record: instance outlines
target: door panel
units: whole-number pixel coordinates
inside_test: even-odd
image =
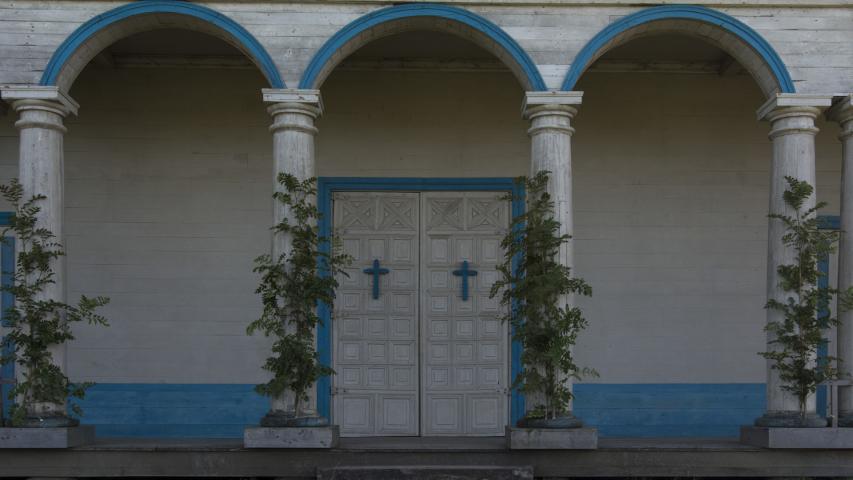
[[[334,217],[335,233],[341,238],[343,247],[355,259],[347,271],[349,277],[341,277],[333,320],[334,349],[333,356],[336,374],[333,378],[334,416],[343,436],[382,435],[418,435],[418,344],[417,340],[418,240],[418,193],[342,193],[334,195]],[[373,275],[362,272],[373,267],[374,260],[378,260],[381,268],[387,269],[387,273],[379,276],[379,296],[373,297]]]
[[[421,302],[421,348],[425,353],[422,368],[422,435],[468,435],[503,436],[508,416],[508,329],[496,316],[500,313],[498,301],[489,298],[490,287],[497,279],[496,265],[502,260],[500,241],[509,227],[510,204],[493,192],[438,192],[422,194],[422,241],[427,245],[422,254],[421,274],[424,287]],[[468,299],[462,299],[462,277],[452,273],[461,269],[464,260],[477,275],[468,277]]]
[[[509,228],[510,204],[494,192],[398,193],[366,192],[334,194],[334,229],[354,261],[340,281],[333,320],[334,358],[333,421],[341,427],[341,436],[398,435],[459,435],[502,436],[508,420],[509,351],[508,326],[497,319],[501,309],[498,301],[489,298],[490,287],[498,279],[496,266],[504,257],[499,242]],[[363,271],[374,268],[374,259],[386,272],[379,276],[379,293],[374,299],[373,276]],[[463,279],[457,274],[466,260],[469,268],[467,299],[462,298]]]

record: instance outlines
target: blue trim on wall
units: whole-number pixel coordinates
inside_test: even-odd
[[[818,288],[829,288],[829,273],[830,269],[829,256],[822,256],[818,262],[818,269],[822,274],[818,280]],[[827,410],[828,392],[826,386],[819,386],[816,392],[816,405],[817,413],[824,417],[828,414]],[[840,230],[840,216],[820,216],[819,219],[821,229],[836,230]],[[828,349],[828,344],[822,344],[818,350],[818,361],[824,361],[829,354]],[[832,312],[826,311],[822,311],[819,315],[824,316],[828,315]]]
[[[198,4],[177,0],[139,0],[108,11],[92,18],[78,28],[58,47],[47,65],[40,82],[41,85],[55,85],[62,69],[66,63],[87,40],[103,29],[113,24],[138,15],[165,13],[184,15],[196,18],[214,25],[237,41],[244,50],[260,68],[272,88],[286,88],[275,64],[263,46],[247,30],[230,18],[216,11]]]
[[[362,32],[387,22],[416,17],[434,17],[461,23],[487,36],[511,56],[515,62],[524,71],[530,90],[546,90],[545,84],[537,67],[520,45],[501,28],[483,17],[464,9],[445,5],[425,3],[399,5],[383,8],[365,15],[353,21],[334,34],[320,49],[311,60],[303,75],[299,88],[305,89],[320,88],[316,84],[319,74],[337,51]]]
[[[685,19],[699,21],[719,27],[733,34],[746,43],[761,56],[774,75],[781,93],[795,93],[795,88],[788,71],[781,59],[769,43],[749,26],[726,14],[706,7],[681,5],[667,5],[644,9],[622,18],[606,27],[597,34],[581,49],[572,62],[571,67],[562,85],[562,91],[570,91],[574,89],[579,79],[597,53],[609,42],[622,33],[649,22],[670,19]]]
[[[320,237],[329,238],[332,232],[332,193],[339,191],[491,191],[512,193],[513,197],[511,208],[514,218],[525,211],[523,185],[510,178],[371,178],[349,177],[320,177],[318,181],[318,206],[321,216],[319,224]],[[320,362],[328,366],[333,366],[332,355],[331,312],[327,305],[321,304],[318,309],[322,323],[317,330],[317,346]],[[324,377],[317,382],[317,406],[319,414],[331,419],[331,377]],[[513,389],[510,402],[510,421],[514,424],[524,414],[524,397],[517,389]],[[511,347],[511,372],[513,380],[520,368],[521,344],[513,339]],[[323,246],[328,252],[329,245]]]
[[[269,399],[255,392],[253,384],[109,384],[99,383],[88,389],[84,399],[72,399],[71,402],[81,406],[84,416],[80,419],[84,424],[95,425],[98,437],[229,438],[242,438],[244,428],[248,425],[253,425],[268,412],[270,405]]]
[[[588,425],[597,427],[601,436],[606,437],[738,437],[740,426],[751,424],[764,413],[766,392],[764,383],[732,384],[592,384],[576,383],[574,387],[575,399],[574,413]]]
[[[14,237],[8,236],[3,236],[0,245],[0,283],[3,286],[11,286],[15,267],[15,241]],[[6,326],[5,316],[5,312],[9,309],[14,307],[14,297],[11,292],[3,291],[0,295],[0,324]],[[2,413],[3,418],[8,418],[10,408],[12,403],[8,398],[9,392],[14,387],[3,383],[0,387],[0,394],[3,398],[4,411]],[[9,363],[4,365],[0,366],[0,379],[15,379],[15,363]],[[8,226],[13,212],[0,212],[0,226]],[[2,355],[5,356],[12,353],[13,346],[3,347]]]
[[[763,413],[765,402],[765,384],[591,384],[577,383],[575,387],[575,411],[588,425],[597,427],[603,437],[737,437],[739,426],[749,424]],[[98,437],[200,437],[241,438],[244,426],[253,424],[269,410],[269,400],[255,392],[252,384],[101,384],[90,387],[84,400],[74,400],[84,411],[83,423],[96,425]]]

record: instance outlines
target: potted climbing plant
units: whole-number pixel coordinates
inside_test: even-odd
[[[56,275],[51,265],[65,255],[62,245],[51,230],[39,226],[37,219],[41,210],[40,203],[47,198],[41,194],[25,200],[22,185],[15,179],[7,185],[0,185],[1,196],[14,207],[9,226],[2,232],[5,239],[9,235],[14,237],[17,249],[14,272],[3,272],[12,275],[12,282],[1,289],[14,297],[15,304],[4,312],[4,321],[7,331],[3,341],[4,353],[2,364],[15,363],[21,370],[18,381],[10,391],[9,399],[14,401],[6,427],[23,427],[62,428],[78,426],[80,420],[68,416],[64,408],[70,397],[83,399],[86,389],[93,384],[72,382],[53,360],[50,349],[74,339],[72,324],[83,321],[98,325],[107,325],[106,319],[97,313],[97,309],[109,303],[109,298],[81,296],[74,306],[49,297],[48,292],[56,282]],[[71,410],[77,416],[83,415],[78,405],[72,403]]]
[[[764,308],[781,312],[780,319],[768,323],[764,329],[773,336],[770,345],[775,346],[759,354],[771,362],[771,368],[777,371],[783,384],[781,388],[793,395],[798,400],[799,412],[795,417],[783,411],[757,419],[756,426],[826,427],[826,420],[807,410],[807,401],[820,384],[839,378],[833,356],[817,360],[818,349],[827,343],[824,335],[827,329],[838,324],[838,319],[830,314],[830,302],[837,296],[838,310],[845,311],[853,307],[853,288],[844,291],[820,285],[819,279],[823,274],[818,267],[818,259],[834,252],[841,232],[820,228],[818,211],[827,205],[823,201],[809,208],[806,202],[814,193],[814,188],[807,182],[789,176],[785,178],[788,186],[783,195],[784,202],[791,210],[792,214],[771,213],[768,217],[782,222],[785,228],[781,241],[795,253],[792,263],[778,265],[776,269],[780,278],[780,287],[785,292],[784,298],[768,300]]]
[[[578,366],[574,357],[573,349],[579,334],[588,324],[582,311],[566,300],[575,295],[591,296],[592,288],[583,279],[573,276],[571,268],[559,262],[560,246],[572,240],[570,235],[560,233],[560,222],[554,218],[554,203],[547,191],[549,172],[543,171],[530,178],[517,179],[525,186],[527,207],[525,213],[515,218],[511,229],[501,242],[505,255],[504,262],[498,267],[500,279],[492,286],[491,297],[499,297],[506,313],[503,319],[513,326],[513,338],[521,344],[523,350],[521,356],[522,368],[512,383],[525,396],[528,403],[528,410],[517,426],[527,428],[562,429],[582,427],[582,422],[571,414],[569,406],[573,396],[565,381],[597,374],[594,370]]]
[[[320,236],[317,225],[321,215],[314,202],[317,193],[315,178],[301,180],[292,175],[281,173],[277,179],[284,189],[274,193],[274,199],[291,213],[273,228],[275,234],[289,237],[291,249],[276,256],[262,255],[256,259],[254,271],[260,274],[261,280],[256,292],[261,297],[263,308],[261,316],[246,327],[249,335],[259,332],[273,339],[272,354],[262,366],[272,375],[269,381],[256,387],[257,393],[274,398],[280,398],[285,395],[292,395],[292,410],[271,409],[261,422],[261,427],[322,427],[328,425],[328,420],[305,410],[309,391],[314,383],[322,377],[334,374],[333,369],[320,363],[313,334],[321,321],[317,308],[322,303],[332,307],[338,276],[344,274],[343,268],[350,263],[349,257],[341,252],[333,240]],[[332,243],[330,249],[323,248],[326,242]]]

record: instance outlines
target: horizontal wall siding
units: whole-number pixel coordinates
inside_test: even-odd
[[[751,6],[745,5],[718,7],[724,12],[746,23],[767,39],[789,68],[798,92],[815,93],[835,93],[853,91],[853,40],[853,8],[803,8],[809,1],[795,7],[759,7],[757,2]],[[638,10],[637,6],[553,5],[467,5],[468,9],[481,15],[505,29],[527,52],[537,65],[549,88],[559,88],[576,54],[595,34],[615,20]],[[316,3],[290,4],[212,2],[208,6],[229,16],[253,34],[268,51],[288,86],[295,88],[314,53],[337,31],[351,21],[382,6],[377,4]],[[88,19],[125,3],[121,2],[77,2],[5,1],[0,2],[0,83],[37,83],[52,53],[68,34]]]
[[[181,437],[232,438],[242,437],[244,426],[256,424],[269,408],[269,400],[255,393],[252,385],[234,384],[98,384],[88,391],[84,400],[73,401],[84,410],[83,423],[97,426],[97,436],[110,437]]]
[[[765,384],[579,384],[574,387],[576,397],[574,411],[587,424],[598,428],[603,437],[738,437],[740,426],[750,424],[764,413],[765,399]]]

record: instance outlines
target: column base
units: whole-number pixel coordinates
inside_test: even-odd
[[[549,429],[563,429],[582,428],[583,424],[582,420],[576,417],[570,412],[567,413],[556,418],[532,418],[524,417],[517,422],[517,427],[522,428]]]
[[[326,417],[308,415],[304,416],[298,416],[293,412],[289,412],[281,410],[271,410],[260,420],[260,426],[273,428],[290,427],[325,427],[330,425],[329,421]]]
[[[67,428],[79,426],[79,421],[80,420],[63,415],[53,415],[49,416],[27,416],[21,424],[13,425],[17,428]]]
[[[758,427],[795,428],[823,428],[828,426],[827,419],[814,413],[808,413],[804,416],[795,411],[774,411],[772,412],[767,412],[761,417],[755,420],[754,425]]]

